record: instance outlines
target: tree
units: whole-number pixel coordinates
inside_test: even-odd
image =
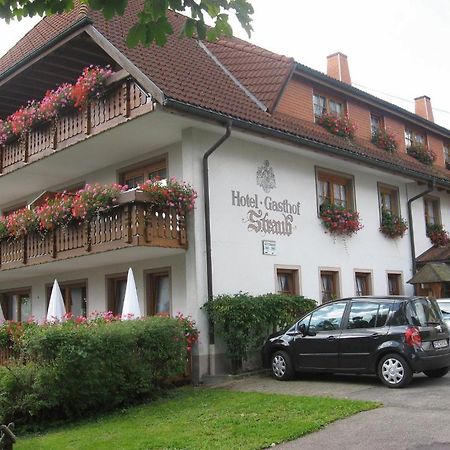
[[[127,38],[128,46],[133,47],[141,43],[147,46],[154,42],[161,46],[165,44],[169,35],[174,32],[167,16],[168,9],[189,14],[181,33],[181,34],[189,37],[196,36],[201,39],[214,40],[223,35],[232,36],[232,29],[229,23],[229,14],[234,12],[240,24],[250,37],[252,29],[251,23],[252,19],[253,8],[248,0],[143,0],[143,10],[138,14],[136,22],[129,32]],[[8,21],[15,18],[32,17],[36,15],[50,15],[69,11],[74,8],[74,0],[0,0],[0,17]],[[101,12],[107,20],[115,16],[124,14],[128,0],[78,0],[93,9]],[[205,15],[212,19],[213,24],[209,28],[205,23]]]

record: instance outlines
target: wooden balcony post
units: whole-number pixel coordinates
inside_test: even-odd
[[[3,172],[3,167],[4,151],[4,145],[0,146],[0,174],[4,173]]]
[[[132,229],[133,240],[135,245],[139,245],[140,241],[145,239],[145,226],[144,205],[140,203],[134,203],[132,210],[132,225],[133,231]]]
[[[23,155],[23,161],[24,163],[28,163],[29,159],[29,134],[27,131],[23,136],[21,143]]]
[[[51,126],[51,148],[56,151],[58,139],[57,136],[57,126],[58,122],[56,118],[55,120],[52,121]]]
[[[27,254],[27,247],[28,239],[27,235],[26,235],[22,237],[22,262],[23,264],[27,264],[27,259],[28,261]]]
[[[122,207],[123,226],[124,230],[124,241],[129,244],[131,244],[133,239],[132,234],[132,214],[131,207],[132,209],[132,204],[127,204]]]
[[[183,247],[186,246],[187,241],[186,226],[186,212],[183,211],[178,213],[179,242]]]
[[[54,228],[51,232],[51,254],[52,258],[56,259],[57,255],[57,232]]]
[[[122,85],[122,115],[127,118],[130,116],[131,107],[130,104],[130,79],[126,79]]]
[[[92,128],[91,117],[91,102],[87,101],[86,105],[85,105],[83,113],[84,123],[84,131],[86,135],[90,135],[91,133]]]
[[[91,251],[91,236],[90,238],[91,230],[91,225],[90,220],[85,220],[84,224],[83,222],[83,227],[84,241],[83,245],[86,251],[89,252]]]

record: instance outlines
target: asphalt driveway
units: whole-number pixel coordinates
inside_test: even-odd
[[[440,379],[430,379],[423,375],[415,375],[411,384],[405,389],[387,389],[374,377],[369,377],[318,375],[302,375],[290,382],[279,382],[265,375],[255,376],[236,381],[230,384],[229,388],[242,391],[258,391],[296,395],[316,396],[331,396],[341,398],[368,400],[380,402],[385,406],[378,409],[358,414],[347,419],[338,421],[328,426],[321,431],[273,448],[280,450],[291,449],[314,450],[322,449],[333,450],[397,449],[450,450],[450,374]]]

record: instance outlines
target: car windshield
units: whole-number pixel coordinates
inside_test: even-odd
[[[409,323],[416,326],[426,326],[430,325],[441,324],[443,319],[442,314],[436,302],[426,298],[422,298],[418,299],[415,299],[409,302],[406,307],[406,313]]]

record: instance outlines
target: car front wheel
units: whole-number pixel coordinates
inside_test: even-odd
[[[380,359],[378,366],[378,375],[383,384],[390,388],[402,388],[406,386],[411,382],[413,374],[406,360],[401,356],[397,354],[387,354]]]
[[[440,369],[430,370],[424,371],[424,374],[429,377],[432,378],[439,378],[444,376],[449,372],[450,368],[449,367],[445,367]]]
[[[271,362],[271,368],[273,377],[279,380],[285,381],[290,379],[294,376],[294,371],[290,356],[286,352],[282,351],[277,351],[272,355]]]

